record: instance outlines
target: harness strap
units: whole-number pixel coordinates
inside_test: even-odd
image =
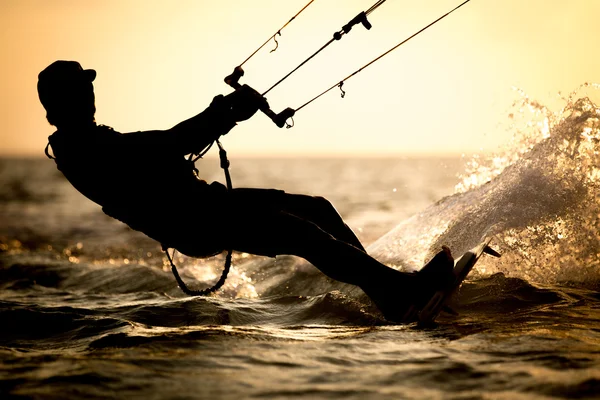
[[[50,143],[49,141],[46,146],[44,151],[46,156],[50,159],[51,159],[55,160],[56,158],[49,153]]]
[[[213,286],[202,290],[195,290],[188,288],[184,281],[182,279],[173,260],[176,250],[173,251],[173,257],[169,254],[167,246],[163,244],[163,250],[165,252],[171,266],[171,270],[179,286],[184,293],[190,296],[206,296],[220,289],[224,285],[231,267],[232,257],[232,249],[228,250],[223,270],[220,278]],[[220,165],[224,172],[228,191],[232,191],[232,183],[229,169],[230,163],[227,157],[227,153],[219,140],[215,140],[219,148]],[[212,144],[196,158],[192,161],[196,160],[206,153]]]
[[[188,288],[184,281],[182,279],[179,274],[176,266],[171,255],[169,253],[167,248],[163,248],[171,265],[171,270],[180,288],[186,295],[191,296],[206,296],[216,291],[222,287],[225,282],[229,272],[231,266],[232,256],[232,251],[230,250],[227,252],[224,268],[220,278],[213,286],[202,290],[196,290]]]
[[[232,191],[232,182],[229,170],[230,163],[227,157],[227,155],[226,151],[222,145],[219,140],[214,141],[216,142],[219,148],[220,164],[221,167],[224,171],[225,176],[226,180],[227,189]]]

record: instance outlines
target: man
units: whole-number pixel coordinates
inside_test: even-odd
[[[105,213],[144,233],[169,248],[174,248],[189,256],[202,257],[216,254],[226,249],[272,257],[283,253],[303,257],[332,279],[358,286],[369,296],[388,320],[400,320],[410,302],[424,302],[445,280],[439,280],[433,287],[426,273],[406,274],[387,267],[368,255],[358,239],[327,200],[320,197],[289,194],[279,190],[261,189],[227,189],[217,181],[210,184],[197,178],[192,164],[183,156],[201,151],[221,136],[227,134],[236,124],[253,116],[260,107],[268,106],[266,100],[247,85],[226,96],[217,96],[206,110],[168,130],[140,132],[122,134],[95,122],[94,70],[85,70],[76,61],[56,61],[41,72],[38,78],[38,92],[40,100],[47,112],[47,121],[58,129],[48,138],[58,168],[78,191],[101,206]],[[445,278],[451,277],[452,259],[449,251],[442,251],[434,259],[434,264],[446,271]],[[203,227],[189,232],[186,226]]]

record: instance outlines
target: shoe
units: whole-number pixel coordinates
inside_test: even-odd
[[[441,251],[417,273],[408,273],[390,270],[390,275],[376,285],[368,286],[361,286],[362,290],[367,294],[388,321],[395,322],[413,322],[420,311],[438,290],[443,289],[454,282],[454,260],[448,247],[443,246]]]
[[[421,307],[425,305],[438,290],[443,290],[453,284],[456,278],[454,274],[454,259],[448,246],[442,246],[442,250],[435,255],[421,270],[416,273],[419,290],[417,289],[415,305]]]

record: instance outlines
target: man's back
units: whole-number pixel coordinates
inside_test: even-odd
[[[93,126],[83,132],[56,131],[49,139],[59,169],[76,189],[96,203],[102,206],[105,213],[128,224],[135,229],[141,230],[153,237],[164,235],[165,227],[177,218],[184,218],[192,206],[201,206],[192,202],[198,192],[206,192],[208,185],[195,177],[191,163],[167,148],[159,146],[152,138],[154,132],[138,132],[130,134],[121,134],[108,127],[102,126]]]

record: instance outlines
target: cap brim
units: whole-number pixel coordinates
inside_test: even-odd
[[[95,80],[96,76],[96,71],[92,69],[86,69],[88,70],[83,70],[84,75],[88,78],[90,82],[93,82]]]

